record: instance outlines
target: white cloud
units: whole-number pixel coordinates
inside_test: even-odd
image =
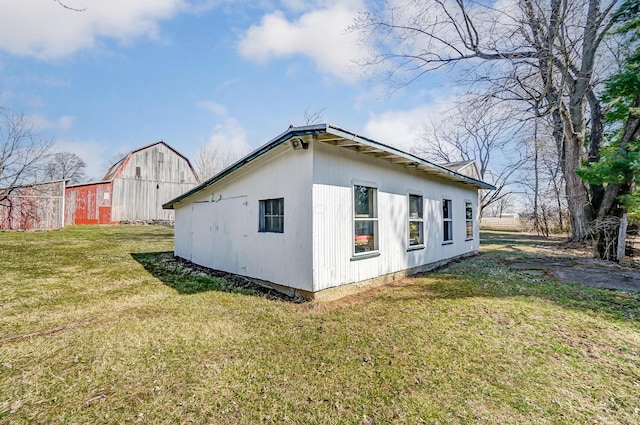
[[[296,20],[289,20],[281,10],[263,16],[260,24],[251,26],[239,41],[239,52],[243,57],[259,63],[263,63],[273,58],[287,57],[295,55],[302,55],[311,58],[321,73],[335,76],[346,82],[354,82],[362,75],[362,71],[352,62],[368,55],[366,48],[358,43],[358,34],[345,32],[347,28],[352,24],[359,11],[364,10],[364,4],[359,0],[351,1],[333,1],[303,14]],[[290,8],[302,7],[297,1],[288,1],[286,6]]]
[[[228,154],[237,159],[247,154],[252,149],[248,141],[248,133],[241,125],[238,120],[229,115],[228,111],[226,106],[214,101],[208,100],[198,102],[196,106],[210,111],[222,121],[215,125],[212,133],[204,143],[206,147],[213,149],[218,149],[223,153]]]
[[[72,127],[75,120],[75,117],[71,116],[61,116],[57,121],[58,124],[60,129],[64,131],[68,130]]]
[[[446,117],[447,111],[452,105],[451,100],[443,100],[432,104],[417,107],[413,109],[405,110],[388,111],[371,117],[364,127],[363,133],[375,140],[408,152],[419,142],[420,136],[425,125],[431,122],[438,122]]]
[[[407,151],[417,142],[422,127],[428,119],[429,113],[429,108],[425,107],[420,107],[411,110],[401,111],[390,111],[371,117],[365,126],[363,133],[380,142]]]
[[[240,124],[237,120],[231,117],[226,117],[223,121],[215,126],[212,133],[208,138],[205,144],[209,147],[214,148],[218,148],[221,152],[230,154],[237,159],[249,153],[252,148],[248,142],[248,133]]]
[[[201,101],[197,103],[198,107],[208,110],[212,112],[216,115],[220,117],[226,117],[228,113],[226,106],[221,104],[214,101]]]
[[[145,36],[156,39],[159,35],[158,22],[173,17],[186,6],[185,0],[112,0],[108,1],[66,0],[65,4],[71,7],[85,10],[80,13],[66,9],[53,1],[41,1],[36,5],[30,1],[0,0],[0,48],[16,55],[35,57],[41,59],[54,59],[68,56],[80,50],[94,47],[100,39],[109,38],[115,39],[122,43],[126,43],[138,37]]]
[[[62,116],[56,119],[50,119],[40,115],[31,115],[26,118],[28,118],[33,127],[39,131],[47,130],[62,131],[66,131],[72,128],[73,124],[76,118],[72,116]]]

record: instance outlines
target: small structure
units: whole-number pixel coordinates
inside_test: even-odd
[[[489,184],[437,165],[410,154],[329,124],[293,127],[200,185],[165,204],[164,208],[175,210],[175,255],[207,267],[248,277],[286,292],[296,292],[308,298],[331,298],[341,296],[360,286],[386,283],[406,275],[431,269],[450,260],[472,254],[479,249],[478,189],[496,189]]]
[[[457,173],[471,177],[478,180],[483,179],[478,168],[475,160],[468,160],[466,161],[461,161],[448,163],[442,165],[445,167]]]
[[[174,219],[172,213],[162,209],[162,203],[194,187],[199,181],[188,159],[164,142],[164,140],[132,151],[110,168],[101,181],[67,186],[66,192],[66,205],[65,223],[70,224],[110,224],[128,221],[161,221]]]
[[[64,227],[65,188],[66,180],[51,181],[0,189],[0,230],[34,230],[57,229]]]

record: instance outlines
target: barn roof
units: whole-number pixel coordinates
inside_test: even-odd
[[[188,159],[172,147],[165,142],[161,140],[161,141],[153,143],[131,151],[121,159],[112,166],[107,172],[101,181],[111,181],[120,174],[126,163],[128,159],[138,152],[145,150],[156,145],[162,144],[163,145],[185,160],[193,172],[193,167]]]
[[[411,154],[341,128],[331,124],[315,124],[304,126],[291,126],[284,132],[265,144],[196,187],[163,205],[164,209],[173,209],[176,204],[203,190],[282,144],[290,140],[298,139],[306,144],[309,140],[330,144],[371,156],[410,168],[416,169],[426,174],[438,176],[459,183],[470,185],[480,189],[496,190],[493,185],[464,175]]]
[[[109,169],[101,180],[75,184],[66,186],[69,188],[109,183],[121,173],[125,166],[129,158],[131,158],[134,154],[159,144],[163,145],[185,160],[193,173],[197,176],[188,158],[183,155],[165,142],[161,140],[161,141],[149,144],[131,151],[124,156],[113,165]]]

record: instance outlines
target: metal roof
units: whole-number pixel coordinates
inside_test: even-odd
[[[183,155],[163,140],[152,143],[142,147],[133,150],[128,153],[114,164],[109,169],[105,175],[101,180],[101,182],[106,182],[111,181],[119,175],[123,169],[126,163],[127,159],[131,158],[135,153],[142,151],[157,145],[163,145],[167,148],[186,161],[193,174],[197,176],[188,158]],[[96,182],[90,182],[93,183],[98,183]]]
[[[291,126],[284,132],[198,186],[163,205],[163,209],[173,209],[176,204],[214,184],[235,171],[285,142],[296,137],[305,138],[311,138],[316,142],[327,143],[407,167],[415,169],[430,175],[438,176],[448,180],[470,185],[480,189],[496,190],[493,185],[461,174],[454,171],[398,149],[359,135],[331,124],[316,124],[304,126]]]
[[[467,161],[462,161],[452,162],[444,164],[440,164],[443,166],[452,170],[457,171],[468,166],[472,164],[475,164],[475,160],[465,160]]]

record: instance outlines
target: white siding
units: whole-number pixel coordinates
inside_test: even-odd
[[[175,210],[174,233],[174,251],[175,255],[187,260],[191,260],[193,230],[192,226],[193,218],[192,210],[194,204],[189,204],[180,209],[181,213],[179,215]]]
[[[176,206],[175,254],[199,264],[220,270],[256,278],[307,291],[312,291],[311,218],[311,183],[312,149],[293,151],[288,144],[283,144],[255,161]],[[284,198],[284,233],[263,233],[258,231],[260,200]]]
[[[112,221],[132,220],[173,219],[173,210],[162,210],[162,204],[167,202],[192,188],[197,184],[197,180],[186,160],[161,142],[141,151],[134,152],[124,165],[123,170],[114,181],[111,216]],[[137,176],[136,171],[137,167],[141,173]]]
[[[360,281],[457,256],[477,250],[479,246],[477,225],[474,226],[474,240],[465,241],[465,200],[473,202],[474,214],[477,218],[477,189],[436,178],[378,159],[327,144],[318,143],[314,145],[313,182],[313,271],[314,291],[318,291],[331,287]],[[352,188],[354,182],[374,182],[378,188],[379,256],[353,261],[353,195]],[[408,193],[423,195],[425,249],[408,251]],[[453,244],[442,244],[442,198],[452,199],[453,217]]]
[[[474,239],[465,241],[465,201],[471,201],[477,218],[477,189],[438,178],[382,160],[316,141],[306,150],[293,151],[287,142],[175,206],[175,254],[207,267],[260,279],[311,292],[357,282],[439,261],[475,251],[479,246],[478,225],[474,225]],[[371,258],[353,258],[353,183],[372,182],[377,186],[379,255]],[[425,248],[408,251],[408,193],[422,195],[423,207]],[[284,234],[258,232],[259,200],[284,198]],[[443,244],[442,199],[451,199],[453,211],[453,244]]]

